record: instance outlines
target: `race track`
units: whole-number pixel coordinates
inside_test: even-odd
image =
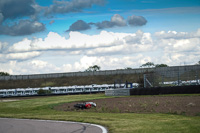
[[[80,123],[63,121],[59,121],[43,120],[22,119],[20,119],[2,118],[0,118],[0,133],[107,133],[107,130],[103,127],[99,125],[84,123]]]

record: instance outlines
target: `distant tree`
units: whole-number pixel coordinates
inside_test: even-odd
[[[155,67],[168,67],[168,65],[166,64],[156,64]]]
[[[10,74],[6,72],[0,72],[0,76],[9,76]]]
[[[149,67],[147,68],[154,67],[155,66],[153,62],[148,62],[144,64],[139,67],[146,67],[144,68]]]
[[[133,69],[131,67],[127,67],[124,69],[128,70]]]
[[[51,90],[47,90],[39,89],[38,94],[39,95],[43,95],[52,93],[51,92]]]
[[[100,66],[96,65],[92,66],[91,66],[84,71],[99,71],[100,70]]]
[[[196,65],[200,65],[200,61],[199,60],[196,64]]]

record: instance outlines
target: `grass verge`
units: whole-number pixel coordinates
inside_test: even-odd
[[[8,102],[0,102],[0,117],[20,118],[39,119],[60,120],[67,121],[71,121],[86,122],[98,124],[108,127],[109,132],[114,133],[141,133],[139,132],[158,133],[162,132],[165,133],[177,132],[184,133],[200,133],[200,116],[191,117],[182,115],[162,114],[147,114],[125,113],[106,113],[84,112],[71,112],[57,111],[53,109],[54,106],[60,104],[68,102],[81,101],[90,101],[93,99],[109,98],[104,96],[104,94],[93,94],[89,95],[75,95],[59,96],[39,98],[24,100]]]

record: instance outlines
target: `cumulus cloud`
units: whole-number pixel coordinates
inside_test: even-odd
[[[111,28],[115,26],[121,26],[119,27],[126,26],[126,22],[123,17],[118,14],[116,14],[113,16],[112,17],[110,21],[105,21],[99,22],[94,25],[96,25],[98,29]]]
[[[99,22],[95,24],[99,30],[100,29],[111,28],[115,26],[114,23],[113,23],[109,21],[101,21],[103,22]]]
[[[156,40],[160,47],[164,47],[165,52],[195,52],[200,51],[200,29],[199,29],[195,32],[190,32],[192,33],[184,32],[180,32],[172,31],[164,32],[166,31],[156,32],[155,34]]]
[[[184,32],[170,31],[166,31],[168,32],[164,31],[156,32],[155,35],[156,38],[161,39],[171,39],[169,38],[176,39],[182,39],[193,38],[197,37],[196,38],[200,37],[200,29],[199,29],[195,32],[190,32],[192,33]]]
[[[150,49],[155,51],[156,47],[154,44],[150,33],[144,33],[141,31],[137,31],[136,33],[128,34],[124,34],[124,37],[119,39],[118,41],[114,42],[113,41],[113,45],[109,47],[101,47],[90,50],[87,51],[87,54],[90,55],[114,55],[112,54],[118,55],[122,54],[125,55],[130,54],[134,54],[138,53],[145,52],[149,51]]]
[[[0,52],[2,53],[7,50],[8,46],[8,43],[6,42],[0,42]]]
[[[155,39],[155,43],[158,45],[161,50],[162,47],[163,51],[163,55],[160,60],[164,60],[166,63],[173,65],[179,65],[184,63],[182,62],[185,62],[189,64],[194,64],[199,60],[200,56],[200,34],[200,29],[199,29],[195,32],[186,32],[168,31],[164,31],[156,32],[154,35]],[[178,63],[180,64],[177,64]]]
[[[146,57],[141,54],[138,55],[133,57],[129,56],[125,56],[120,58],[109,56],[104,56],[100,57],[94,56],[84,56],[80,58],[80,60],[75,62],[71,64],[62,64],[61,66],[57,66],[54,64],[50,63],[46,61],[35,59],[33,60],[20,62],[16,61],[10,61],[6,63],[2,63],[0,62],[1,67],[0,70],[1,71],[9,72],[11,74],[30,74],[49,73],[68,72],[72,72],[83,71],[89,67],[89,66],[96,65],[96,64],[100,66],[101,66],[102,70],[118,69],[122,69],[126,67],[134,66],[138,66],[142,63],[147,61],[151,61],[152,60],[148,57]]]
[[[1,68],[7,71],[11,68],[21,73],[29,72],[28,71],[29,64],[35,67],[29,69],[36,73],[55,72],[62,72],[79,71],[83,71],[90,66],[95,64],[100,65],[103,70],[112,69],[118,69],[128,67],[138,67],[143,64],[150,61],[156,64],[164,63],[170,65],[180,65],[180,63],[186,62],[186,64],[194,64],[199,61],[200,55],[200,38],[199,34],[200,28],[195,32],[179,32],[171,31],[163,32],[163,31],[153,34],[140,31],[140,30],[135,33],[118,33],[103,31],[99,34],[95,35],[89,35],[78,32],[69,32],[69,38],[66,38],[54,32],[50,32],[46,38],[36,38],[31,40],[26,38],[20,42],[16,43],[9,47],[7,53],[0,54],[0,62]],[[77,58],[75,59],[73,57],[71,62],[66,64],[64,63],[57,66],[56,64],[41,60],[40,56],[44,56],[45,53],[52,53],[55,60],[66,55],[66,57],[73,56]],[[22,71],[11,65],[15,65],[19,67],[24,67]],[[7,45],[0,43],[0,47],[1,49]],[[46,65],[47,70],[43,71],[41,70],[45,68]],[[22,66],[27,64],[27,67]],[[36,70],[37,67],[41,69]],[[61,53],[62,51],[62,55],[57,53]],[[63,62],[69,62],[67,60]]]
[[[0,35],[6,35],[15,36],[28,35],[45,30],[45,25],[35,20],[37,15],[41,10],[42,7],[41,7],[35,3],[35,0],[1,0],[0,3]],[[5,23],[4,24],[5,20],[8,20],[9,24]],[[27,20],[24,20],[25,16]],[[19,19],[19,23],[18,21]]]
[[[75,69],[74,64],[64,64],[60,66],[56,66],[55,64],[50,63],[46,61],[35,59],[27,61],[21,61],[19,62],[14,60],[8,61],[10,62],[2,63],[0,61],[0,71],[9,72],[11,74],[32,74],[49,73],[55,73],[64,72],[77,71],[81,69]],[[1,58],[1,54],[0,56]]]
[[[0,54],[0,58],[1,56],[0,61],[2,63],[4,63],[12,60],[17,61],[21,61],[30,60],[37,57],[41,55],[43,53],[36,51],[32,51],[34,52],[30,52],[16,53],[8,53]]]
[[[155,35],[157,38],[162,39],[167,39],[174,38],[178,39],[181,38],[179,39],[188,38],[189,34],[187,32],[183,32],[169,31],[167,32],[163,31],[159,31],[161,32],[156,32]]]
[[[96,25],[98,29],[102,29],[116,27],[116,26],[120,27],[127,26],[127,22],[128,22],[129,25],[134,26],[142,26],[146,24],[147,22],[147,20],[142,16],[137,16],[133,15],[128,17],[127,21],[120,15],[119,14],[115,14],[114,17],[113,15],[110,21],[104,21],[95,23],[95,25]]]
[[[105,1],[103,0],[83,0],[85,1],[78,0],[64,1],[58,0],[54,0],[52,5],[48,7],[43,7],[39,5],[34,1],[36,0],[17,0],[19,1],[13,0],[1,0],[0,3],[0,35],[7,35],[14,36],[29,35],[35,33],[40,32],[45,30],[45,25],[40,22],[38,22],[39,18],[39,15],[41,18],[41,14],[44,13],[45,15],[56,14],[60,14],[72,12],[81,12],[83,9],[92,7],[94,5],[104,5]],[[79,20],[70,26],[69,31],[79,31],[83,30],[90,29],[90,25],[81,20]],[[11,20],[13,21],[8,24],[4,23],[8,18],[9,22]],[[50,24],[54,23],[54,21],[52,21],[48,24]],[[25,17],[28,20],[24,20]],[[18,22],[16,21],[21,20]]]
[[[105,1],[106,0],[83,0],[85,1],[78,0],[64,1],[58,0],[54,0],[52,5],[48,7],[43,7],[39,5],[34,1],[36,0],[1,0],[0,3],[0,34],[5,35],[18,36],[25,35],[29,35],[35,33],[40,32],[45,30],[45,26],[42,22],[38,22],[39,18],[44,13],[45,15],[56,14],[61,14],[73,12],[81,12],[83,9],[92,7],[94,5],[104,5]],[[115,14],[111,19],[110,21],[105,20],[105,21],[94,23],[87,23],[82,20],[79,20],[72,24],[67,31],[81,31],[90,29],[92,27],[89,25],[94,24],[98,29],[102,29],[116,27],[120,27],[127,26],[127,22],[126,21],[123,17],[118,14]],[[134,15],[130,17],[129,16],[128,21],[129,25],[133,25],[140,26],[144,25],[147,22],[145,18],[141,16],[134,16]],[[13,19],[13,22],[10,22],[8,26],[7,24],[3,22],[8,19],[9,21]],[[55,23],[53,19],[49,24]],[[25,17],[28,20],[24,20]]]
[[[92,7],[92,5],[102,5],[106,2],[103,0],[83,0],[85,1],[79,0],[63,1],[58,0],[54,0],[52,5],[50,7],[46,8],[45,14],[47,15],[51,14],[60,13],[78,12],[82,11],[83,9]]]
[[[14,0],[1,0],[0,3],[0,10],[4,18],[5,19],[9,18],[12,19],[25,16],[30,16],[35,14],[36,12],[35,8],[34,7],[35,3],[36,4],[34,0],[16,0],[18,1]]]
[[[21,53],[11,53],[6,55],[5,58],[9,60],[24,60],[31,59],[40,55],[41,55],[41,52],[35,51],[31,52],[27,52]]]
[[[133,57],[127,56],[123,56],[125,57],[120,58],[109,56],[103,56],[99,57],[93,56],[83,56],[80,60],[79,62],[75,62],[74,65],[75,70],[84,70],[88,68],[88,67],[93,65],[97,65],[102,66],[100,67],[104,70],[108,70],[112,68],[119,69],[120,69],[130,66],[136,65],[138,63],[137,59],[138,60],[146,58],[140,54],[140,55]]]
[[[8,73],[13,74],[31,74],[35,73],[33,74],[45,73],[54,72],[58,72],[59,69],[61,72],[61,68],[58,67],[53,64],[51,64],[45,61],[39,60],[30,60],[32,61],[22,62],[14,61],[10,61],[6,63],[0,63],[1,66],[0,71],[10,72]]]
[[[164,43],[163,44],[165,43],[166,44],[165,47],[165,51],[168,52],[185,52],[196,51],[200,51],[200,45],[199,47],[200,41],[200,39],[198,38],[190,38],[192,39],[187,39],[173,40],[175,39],[169,40],[162,40],[160,41]]]
[[[99,29],[111,28],[114,27],[114,23],[113,23],[109,21],[101,21],[103,22],[99,22],[95,24],[98,28]]]
[[[188,52],[190,53],[186,52],[187,53],[183,52],[177,52],[173,53],[175,52],[169,53],[170,52],[164,53],[163,51],[163,55],[159,58],[160,63],[161,61],[164,62],[166,64],[168,64],[172,66],[183,65],[192,65],[196,64],[199,60],[200,56],[198,51],[198,53],[194,52]]]
[[[145,41],[144,38],[144,34],[147,39],[148,36],[150,42],[151,41],[152,43],[152,40],[150,36],[152,35],[150,33],[146,34],[148,33],[144,33],[140,30],[138,30],[135,34],[127,36],[124,38],[127,44],[133,44],[133,43],[137,44],[141,44],[142,43],[143,44],[148,42],[143,42]]]
[[[77,21],[71,25],[67,31],[79,31],[86,30],[92,28],[89,26],[91,25],[82,20],[79,20]]]
[[[112,16],[111,21],[112,22],[116,25],[119,26],[126,26],[126,22],[123,17],[118,14],[114,14],[116,15]]]
[[[19,42],[14,44],[9,48],[9,52],[18,52],[37,51],[56,50],[67,50],[71,51],[76,50],[74,51],[88,49],[92,48],[103,47],[107,47],[113,45],[113,42],[117,41],[126,35],[126,34],[115,33],[111,32],[103,31],[98,35],[89,35],[78,32],[73,32],[72,30],[69,34],[69,39],[67,39],[54,32],[50,32],[45,39],[40,38],[36,38],[32,40],[30,40],[26,38]]]
[[[0,25],[0,34],[7,35],[16,36],[25,35],[29,35],[33,33],[40,32],[45,30],[45,25],[37,21],[24,20],[20,20],[19,23],[15,23],[14,25],[10,26],[6,25],[8,26],[4,26]]]
[[[110,21],[105,21],[94,23],[93,22],[87,23],[85,21],[81,20],[79,20],[72,24],[68,30],[66,31],[78,31],[87,30],[91,28],[90,24],[91,25],[93,25],[97,26],[98,29],[102,29],[116,27],[114,26],[122,27],[127,25],[126,22],[126,21],[123,17],[118,14],[114,14],[116,15],[112,16]]]
[[[77,61],[74,63],[70,65],[68,63],[68,72],[70,68],[71,71],[83,71],[89,67],[90,66],[97,65],[101,66],[102,71],[103,70],[120,69],[121,69],[132,66],[138,66],[145,63],[152,60],[150,59],[152,58],[142,55],[143,54],[139,54],[135,56],[124,56],[120,57],[108,56],[99,56],[101,57],[95,56],[85,56],[81,57],[79,61]],[[64,65],[67,66],[67,64]],[[64,66],[63,64],[62,68]]]
[[[147,21],[143,16],[139,16],[131,15],[133,16],[129,16],[128,19],[128,24],[132,26],[142,26],[146,24],[147,22]]]
[[[199,31],[192,33],[185,33],[188,37],[183,36],[183,38],[181,39],[174,36],[174,38],[168,38],[168,33],[165,34],[161,32],[159,36],[158,33],[152,35],[151,33],[145,33],[139,30],[135,33],[118,33],[103,31],[97,35],[89,35],[78,32],[70,31],[68,39],[59,35],[59,34],[52,32],[51,31],[45,39],[37,38],[30,40],[25,38],[25,39],[17,43],[13,44],[13,46],[9,47],[9,52],[23,52],[36,51],[63,50],[67,51],[72,54],[78,54],[83,53],[87,55],[93,55],[126,54],[132,54],[142,52],[146,52],[154,50],[161,49],[165,50],[165,52],[179,52],[198,51],[200,48],[199,44],[200,40],[198,36],[199,35]],[[180,32],[176,34],[181,34]]]

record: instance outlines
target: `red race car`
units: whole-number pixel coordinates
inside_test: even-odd
[[[74,105],[75,108],[78,109],[88,109],[92,107],[96,107],[96,103],[92,102],[87,102],[83,103],[79,103]]]

